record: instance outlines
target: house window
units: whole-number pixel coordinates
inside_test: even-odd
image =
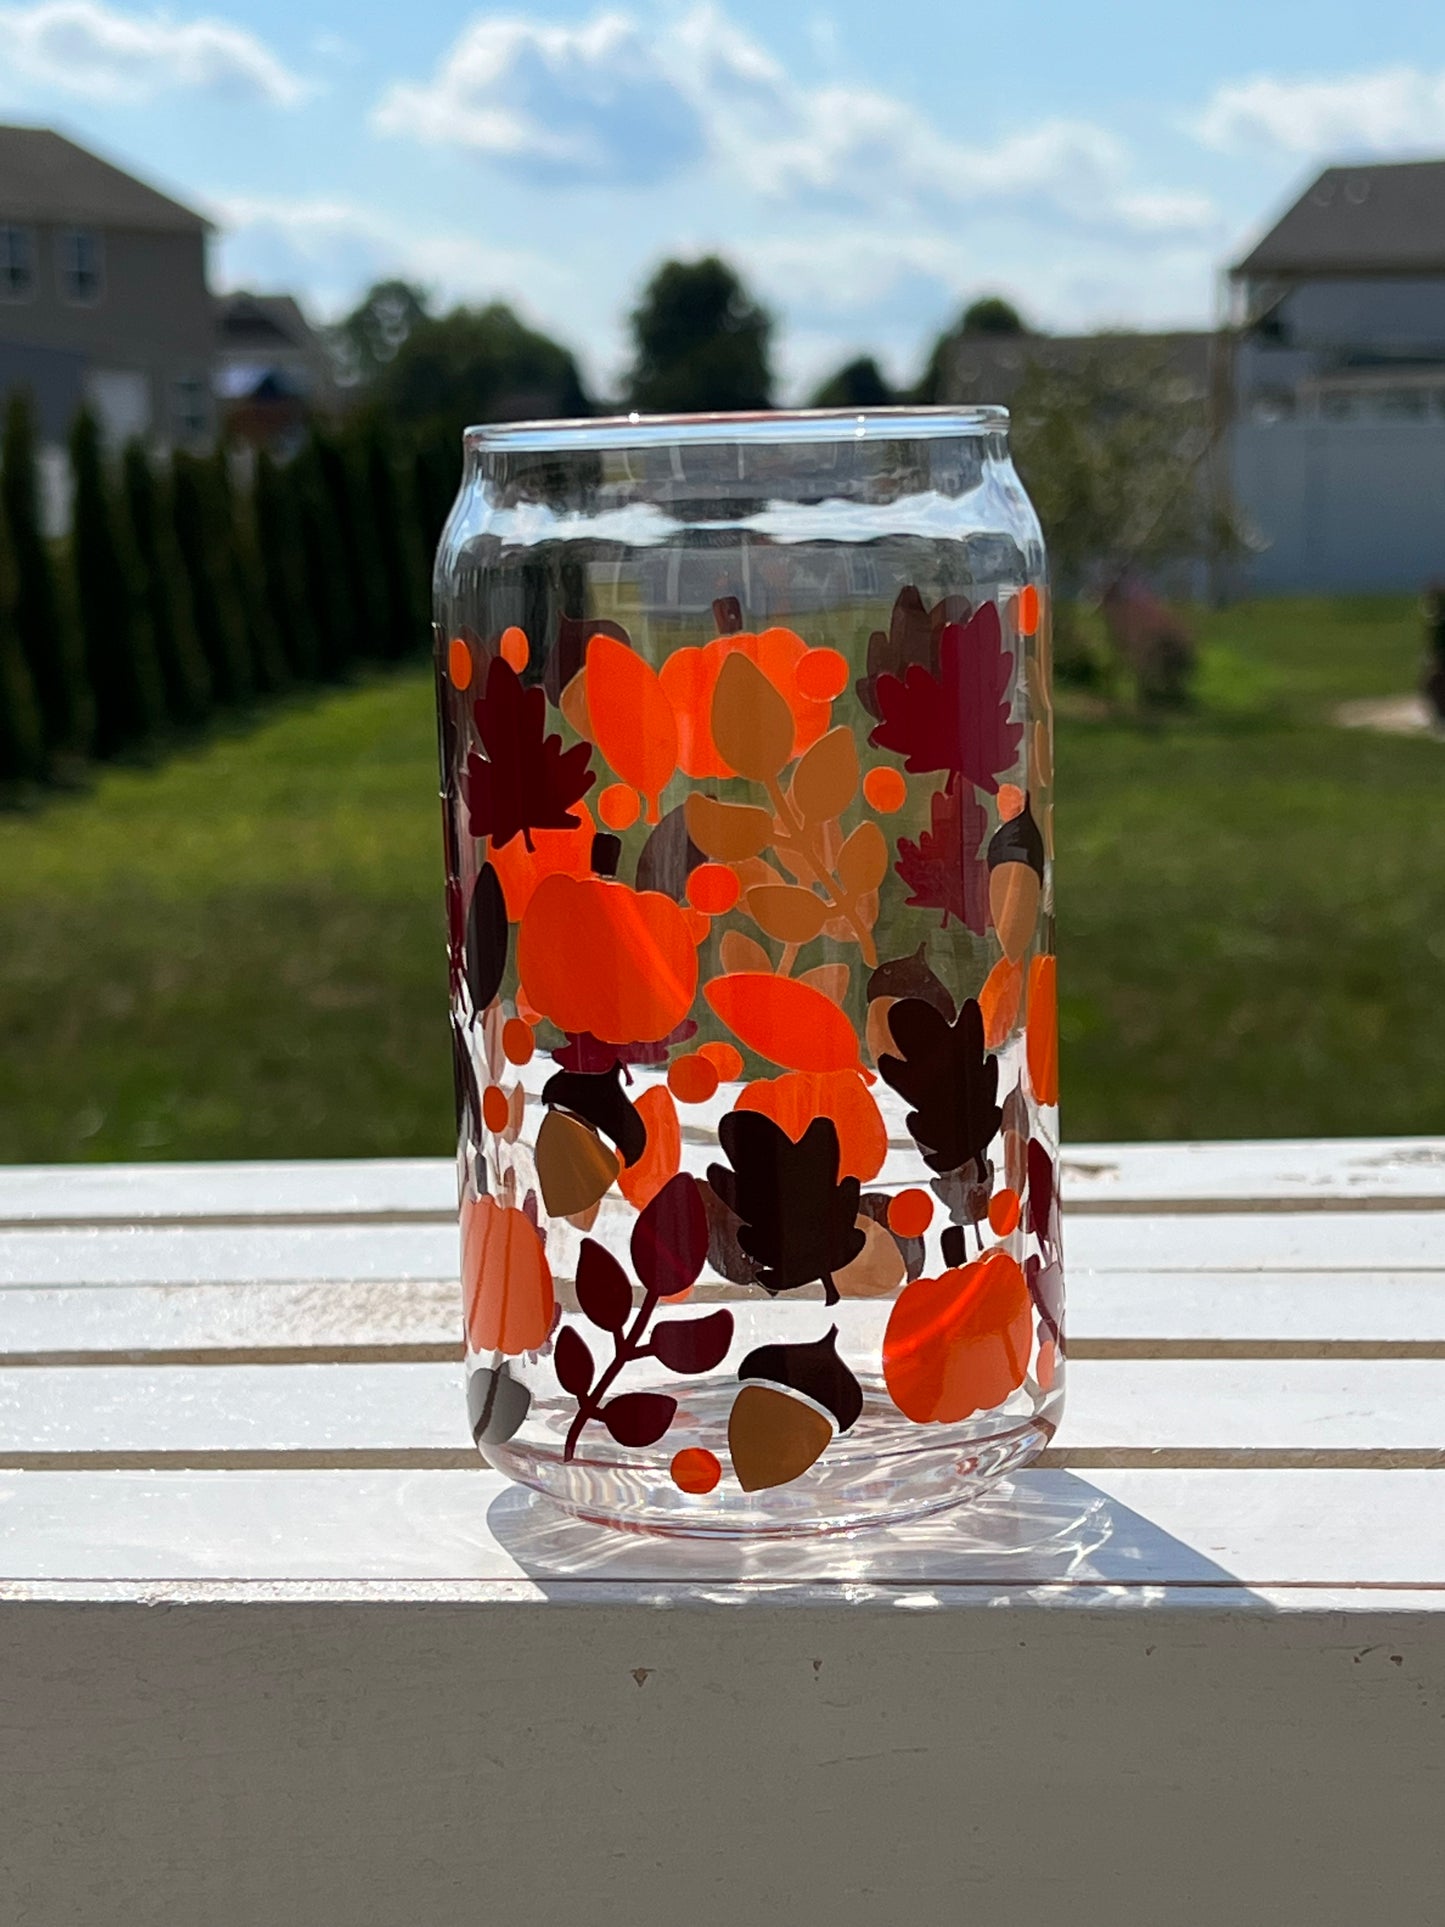
[[[33,291],[34,279],[34,237],[31,230],[22,226],[0,224],[0,300],[23,300],[29,298]]]
[[[183,377],[175,382],[175,403],[178,434],[185,440],[204,438],[209,428],[208,396],[205,381],[195,377]]]
[[[63,230],[59,236],[58,263],[61,295],[64,300],[72,304],[90,305],[99,301],[103,291],[103,255],[100,235],[92,230]]]

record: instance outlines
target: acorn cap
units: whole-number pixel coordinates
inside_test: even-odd
[[[750,1352],[740,1365],[738,1375],[744,1381],[762,1381],[797,1392],[832,1414],[841,1433],[849,1430],[861,1414],[864,1400],[858,1381],[836,1353],[837,1329],[835,1325],[822,1339],[805,1343],[765,1345]]]
[[[988,844],[986,855],[987,866],[991,871],[1006,863],[1024,863],[1042,880],[1044,868],[1044,846],[1041,834],[1031,812],[1030,802],[1027,796],[1019,814],[1001,824]]]
[[[913,997],[931,1005],[951,1024],[956,1014],[955,1002],[946,987],[926,962],[926,941],[908,956],[883,962],[872,972],[867,982],[866,995],[870,1001],[883,997],[898,999]]]

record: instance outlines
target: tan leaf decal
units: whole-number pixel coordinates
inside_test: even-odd
[[[802,887],[786,885],[765,885],[749,890],[746,899],[747,911],[768,934],[788,944],[800,945],[809,942],[818,935],[828,915],[829,906],[812,892]]]
[[[794,735],[794,720],[789,704],[759,668],[743,653],[727,655],[714,690],[711,716],[713,740],[722,759],[743,777],[765,784],[773,781],[791,758]]]
[[[688,833],[696,847],[716,861],[736,863],[758,855],[772,841],[773,829],[771,813],[755,806],[723,802],[696,792],[685,799],[685,816]]]
[[[837,962],[818,965],[807,971],[799,974],[797,981],[810,984],[840,1006],[844,1005],[849,985],[850,970],[846,963]]]
[[[743,932],[729,928],[722,936],[719,949],[720,959],[724,972],[731,974],[739,973],[772,972],[773,964],[771,957],[761,944]]]
[[[859,764],[854,736],[847,727],[839,727],[822,736],[801,759],[792,779],[791,792],[793,803],[807,824],[820,824],[838,817],[853,800],[859,785]]]
[[[859,825],[846,840],[838,854],[836,871],[839,880],[850,895],[859,896],[878,889],[887,873],[889,858],[887,841],[877,823],[868,821]]]

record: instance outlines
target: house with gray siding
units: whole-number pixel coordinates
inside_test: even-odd
[[[1230,272],[1233,419],[1230,429],[1230,468],[1235,496],[1258,545],[1244,575],[1256,591],[1414,590],[1445,575],[1445,161],[1328,167]]]
[[[216,428],[212,380],[216,338],[215,314],[207,283],[208,223],[201,215],[50,129],[0,125],[0,396],[19,386],[33,391],[45,443],[60,444],[82,403],[92,408],[112,446],[138,435],[161,447],[206,445]]]

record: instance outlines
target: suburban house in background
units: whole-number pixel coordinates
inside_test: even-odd
[[[299,444],[310,412],[327,412],[337,407],[338,397],[331,366],[322,342],[291,295],[236,292],[216,298],[215,390],[227,431],[246,444],[286,454]]]
[[[1445,576],[1445,160],[1327,168],[1230,273],[1233,413],[1229,455],[1234,496],[1262,543],[1246,572],[1247,585],[1263,592],[1412,589]]]
[[[49,129],[4,126],[0,128],[0,393],[27,386],[35,398],[42,441],[60,445],[81,405],[92,407],[111,446],[140,435],[162,446],[204,445],[214,434],[213,372],[216,325],[205,271],[209,223],[199,214]]]

